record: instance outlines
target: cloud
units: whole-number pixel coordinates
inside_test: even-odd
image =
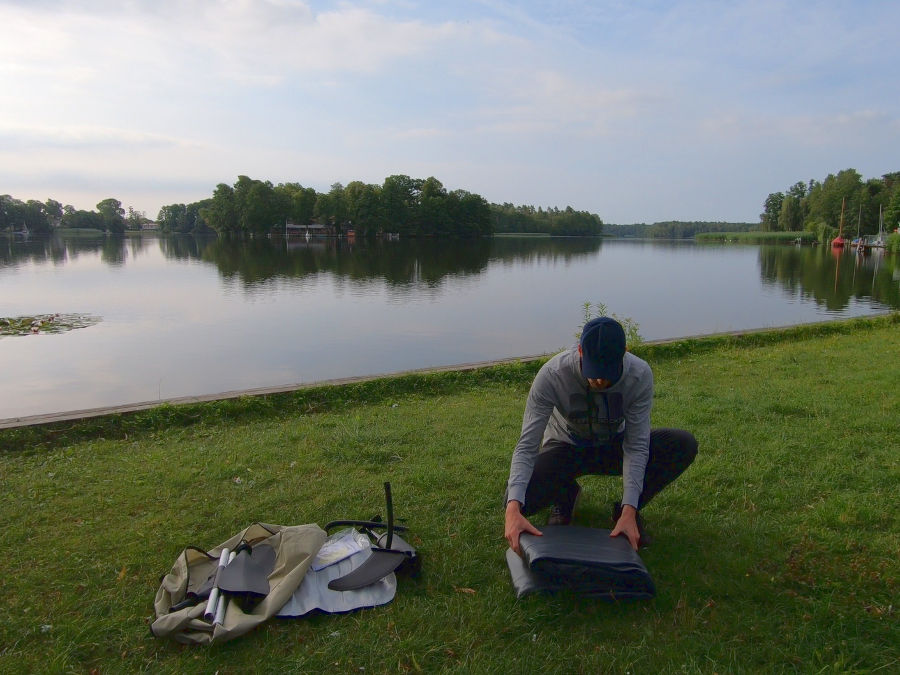
[[[197,146],[197,143],[164,135],[132,130],[98,126],[73,125],[61,126],[19,126],[0,124],[0,153],[57,149],[88,151],[115,148],[126,148],[133,150],[140,148],[169,149]]]
[[[452,23],[430,25],[414,20],[391,20],[363,7],[344,6],[316,13],[306,3],[274,0],[228,0],[221,2],[112,3],[104,13],[105,18],[97,29],[91,30],[88,24],[98,21],[95,13],[66,12],[57,20],[102,37],[115,48],[129,44],[152,51],[155,57],[162,57],[172,65],[205,62],[208,69],[225,78],[243,78],[250,73],[285,75],[291,72],[374,72],[389,62],[419,53],[437,43],[453,37],[456,29]],[[120,57],[127,60],[132,56],[125,51]]]
[[[753,218],[759,211],[755,182],[770,181],[774,169],[803,179],[853,166],[889,171],[896,154],[900,83],[891,70],[900,57],[892,28],[900,19],[900,6],[885,2],[796,4],[780,0],[676,0],[521,2],[490,0],[457,3],[401,0],[28,0],[0,0],[0,161],[8,191],[58,182],[60,194],[82,172],[103,189],[89,204],[121,189],[140,199],[138,183],[207,185],[194,199],[206,198],[216,182],[232,182],[238,173],[275,181],[296,180],[323,190],[332,182],[359,179],[376,182],[393,173],[427,176],[503,201],[573,205],[621,222],[690,215],[694,194],[721,193],[722,203],[751,203]],[[151,197],[157,204],[174,202],[157,189]]]
[[[393,133],[393,138],[400,140],[415,140],[443,138],[449,137],[450,133],[447,129],[431,127],[432,128],[414,128],[398,130]]]
[[[637,88],[612,88],[596,82],[575,77],[556,70],[542,69],[532,73],[522,73],[523,77],[499,89],[494,99],[497,106],[481,111],[484,120],[479,130],[491,133],[521,134],[546,133],[580,136],[594,136],[610,134],[616,122],[644,115],[660,102],[662,94],[658,92],[641,91]]]
[[[779,115],[760,113],[734,113],[702,120],[699,126],[702,132],[718,142],[731,142],[737,140],[748,142],[767,140],[787,142],[800,146],[817,147],[840,145],[871,139],[880,138],[882,143],[895,140],[900,129],[900,119],[887,111],[862,108],[848,112],[795,115]]]

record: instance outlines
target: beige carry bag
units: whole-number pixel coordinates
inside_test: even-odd
[[[179,556],[169,573],[163,578],[154,602],[156,617],[150,628],[156,637],[167,637],[186,644],[207,644],[226,641],[244,634],[273,616],[283,607],[301,583],[311,564],[326,538],[326,532],[315,524],[286,526],[255,523],[210,551],[187,547]],[[244,602],[245,611],[237,599],[215,589],[212,593],[218,600],[210,612],[210,586],[215,586],[214,581],[224,549],[248,552],[264,551],[271,557],[274,550],[274,565],[268,575],[268,592],[249,605]],[[213,618],[217,612],[220,623]]]

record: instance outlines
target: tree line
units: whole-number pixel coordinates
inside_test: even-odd
[[[609,224],[605,225],[607,234],[623,237],[675,239],[689,239],[700,233],[717,232],[737,232],[750,231],[758,228],[758,224],[752,223],[741,223],[714,221],[662,221],[649,224],[644,223],[626,224]]]
[[[297,183],[274,184],[241,175],[233,185],[218,183],[211,198],[192,204],[172,204],[161,208],[158,219],[161,230],[171,232],[191,232],[208,227],[220,234],[252,235],[265,233],[287,222],[302,225],[317,223],[328,226],[337,234],[353,230],[356,235],[364,237],[384,233],[395,233],[405,237],[428,236],[484,236],[499,232],[537,232],[555,235],[599,235],[603,228],[599,216],[567,207],[566,209],[490,204],[480,195],[463,190],[447,190],[438,178],[412,178],[406,175],[387,176],[381,185],[354,181],[346,185],[334,183],[328,192],[321,193]]]
[[[555,207],[545,208],[528,205],[515,206],[511,203],[491,204],[492,221],[494,233],[537,233],[564,236],[600,236],[603,232],[604,223],[598,215],[583,211],[576,211],[570,205],[562,210]]]
[[[879,208],[883,215],[885,231],[891,232],[900,225],[900,172],[887,173],[880,178],[864,179],[855,169],[849,168],[829,175],[822,181],[813,179],[808,182],[798,182],[783,192],[770,193],[764,203],[764,209],[760,216],[760,226],[763,231],[813,231],[824,241],[832,231],[840,229],[843,209],[843,232],[854,236],[858,228],[861,235],[877,233],[879,228]]]
[[[111,233],[122,233],[127,230],[140,230],[144,223],[149,222],[144,214],[129,207],[126,212],[119,200],[110,197],[98,202],[96,211],[79,210],[70,205],[64,205],[53,199],[47,199],[44,203],[37,200],[28,200],[24,202],[9,195],[0,195],[0,231],[17,232],[27,232],[33,234],[49,234],[54,228],[95,229]]]
[[[217,185],[211,198],[192,204],[175,204],[162,207],[158,219],[161,230],[175,232],[193,231],[207,227],[222,235],[259,235],[284,227],[286,223],[305,225],[316,223],[326,226],[337,235],[352,230],[358,236],[364,237],[384,233],[394,233],[406,236],[480,236],[492,233],[489,204],[481,196],[464,190],[448,191],[437,178],[418,179],[403,175],[388,176],[381,185],[353,181],[346,186],[335,182],[328,192],[322,193],[294,182],[274,184],[241,175],[233,185],[222,183]]]
[[[318,223],[328,226],[336,235],[352,230],[362,237],[384,233],[395,233],[405,236],[485,236],[496,232],[537,233],[565,236],[596,236],[602,233],[603,223],[598,215],[568,207],[564,209],[489,203],[480,195],[462,190],[448,191],[437,178],[417,179],[404,175],[388,176],[381,186],[354,181],[345,186],[337,182],[325,193],[294,183],[274,184],[240,175],[234,185],[218,184],[210,197],[196,202],[164,205],[158,212],[157,221],[160,231],[167,233],[242,235],[266,234],[290,222],[299,225]],[[123,208],[119,199],[107,198],[98,203],[96,211],[80,210],[52,199],[22,201],[3,194],[0,198],[0,231],[27,231],[34,234],[47,234],[55,228],[92,229],[115,234],[130,230],[139,230],[150,221],[143,212]]]
[[[404,236],[482,236],[494,233],[543,233],[553,235],[594,236],[607,232],[614,235],[659,238],[689,238],[700,232],[747,231],[757,227],[765,232],[811,230],[821,241],[840,227],[842,208],[844,232],[874,235],[878,230],[880,207],[888,233],[900,226],[900,171],[864,181],[856,169],[845,169],[820,181],[797,182],[785,191],[768,194],[759,224],[687,221],[666,221],[649,224],[605,225],[597,214],[577,210],[489,203],[480,195],[463,190],[448,191],[437,178],[418,179],[403,175],[388,176],[381,185],[353,181],[346,186],[336,182],[325,194],[296,183],[274,184],[240,175],[234,185],[218,184],[210,198],[189,204],[172,204],[161,207],[157,219],[161,231],[172,233],[264,234],[286,223],[328,225],[337,235],[352,229],[359,237],[393,232]],[[114,234],[139,229],[149,221],[142,212],[123,208],[120,201],[111,197],[98,202],[96,211],[80,210],[52,199],[22,201],[7,195],[0,195],[0,231],[26,231],[36,234],[48,233],[55,228],[91,228]]]

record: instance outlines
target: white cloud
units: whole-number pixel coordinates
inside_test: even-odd
[[[492,108],[481,111],[483,115],[479,130],[494,133],[519,134],[547,133],[577,136],[596,136],[609,134],[617,122],[644,115],[657,105],[663,96],[657,92],[643,92],[635,88],[610,88],[585,78],[580,79],[555,70],[542,69],[532,73],[523,73],[505,88],[499,87]]]
[[[700,130],[718,142],[749,142],[767,140],[789,142],[793,145],[826,147],[873,138],[881,138],[883,142],[898,141],[896,137],[900,120],[886,111],[861,108],[847,113],[826,114],[782,115],[751,113],[735,113],[702,120]]]
[[[4,45],[0,50],[3,62],[14,66],[20,85],[27,86],[30,77],[71,91],[71,85],[100,87],[114,84],[134,86],[133,78],[147,78],[157,85],[168,80],[170,86],[181,80],[188,86],[210,79],[272,86],[297,73],[374,73],[396,60],[411,59],[443,42],[459,38],[460,28],[450,23],[428,25],[415,20],[393,21],[364,8],[346,7],[315,13],[303,2],[233,0],[225,2],[110,3],[98,12],[98,4],[22,7],[0,5],[0,20],[6,26]],[[6,66],[10,76],[14,67]]]
[[[50,126],[20,126],[0,124],[0,152],[5,153],[12,151],[36,151],[45,149],[94,150],[105,148],[127,147],[133,150],[139,147],[160,148],[170,148],[199,146],[196,142],[153,133],[108,127],[84,125]]]
[[[755,217],[760,196],[736,194],[775,166],[804,180],[853,165],[888,171],[896,157],[900,84],[893,72],[900,53],[892,26],[900,22],[900,5],[875,2],[849,6],[836,0],[805,4],[771,0],[643,2],[466,2],[238,0],[0,1],[0,173],[5,191],[28,199],[34,190],[53,195],[80,181],[103,190],[85,204],[113,194],[151,212],[167,202],[166,185],[207,185],[193,199],[207,197],[217,181],[232,182],[238,173],[275,180],[297,180],[324,190],[332,181],[379,181],[388,174],[435,175],[451,188],[462,187],[500,201],[573,205],[619,221],[674,217],[676,194],[681,216],[690,217],[691,194],[709,193],[711,183],[722,182],[721,201],[735,203],[735,219]],[[142,183],[147,185],[147,204],[140,206]]]
[[[397,140],[418,140],[425,139],[446,138],[451,135],[447,129],[431,127],[433,128],[413,128],[398,130],[392,134],[393,138]]]

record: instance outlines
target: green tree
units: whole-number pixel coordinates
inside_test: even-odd
[[[161,232],[167,233],[186,232],[184,228],[186,219],[187,207],[183,204],[172,204],[161,207],[156,218]]]
[[[418,233],[425,235],[447,235],[451,233],[452,225],[450,215],[447,211],[447,192],[442,183],[432,176],[422,181],[418,196],[418,202],[414,218],[418,226]]]
[[[251,182],[243,201],[241,213],[241,228],[245,233],[260,234],[266,233],[275,225],[283,225],[286,214],[278,213],[273,187],[270,182],[256,180]]]
[[[381,197],[381,187],[373,184],[365,184],[360,181],[351,181],[344,190],[344,195],[349,221],[358,236],[370,236],[382,231],[383,223]]]
[[[317,194],[314,188],[305,188],[298,183],[285,183],[277,185],[274,189],[275,197],[279,204],[279,209],[286,207],[286,220],[296,224],[306,225],[313,220]]]
[[[161,207],[157,217],[160,230],[165,233],[184,233],[207,234],[215,230],[208,226],[201,213],[212,205],[213,199],[206,199],[186,205],[182,204],[172,204]]]
[[[465,237],[486,236],[493,233],[491,208],[487,201],[481,196],[464,190],[456,190],[448,194],[448,201],[453,207],[452,213],[457,225],[458,234]]]
[[[72,229],[96,229],[102,231],[105,227],[103,218],[101,214],[95,211],[77,210],[70,205],[66,205],[63,209],[63,215],[60,227]]]
[[[44,204],[44,209],[52,227],[57,227],[60,225],[63,214],[62,204],[55,200],[48,198]]]
[[[339,182],[332,184],[330,192],[318,195],[314,210],[314,217],[324,224],[331,224],[339,234],[346,226],[348,219],[347,203],[345,198],[343,185]]]
[[[1,195],[0,200],[0,231],[9,231],[18,232],[25,230],[33,234],[45,234],[50,231],[51,225],[44,204],[36,200],[30,200],[23,202],[8,195]]]
[[[239,230],[244,234],[261,234],[269,231],[274,225],[283,224],[286,214],[277,213],[274,189],[270,182],[252,179],[244,175],[240,175],[233,187],[234,205]]]
[[[344,186],[339,182],[332,184],[328,194],[334,223],[337,232],[339,233],[347,226],[348,218],[348,212]]]
[[[279,188],[279,185],[272,188],[270,200],[271,200],[273,224],[277,225],[280,230],[288,221],[290,217],[291,207],[292,203],[290,194]]]
[[[333,200],[332,195],[328,193],[319,193],[316,200],[313,213],[314,218],[324,225],[335,225],[335,213],[336,209]]]
[[[234,189],[226,184],[220,182],[215,189],[211,200],[208,205],[200,210],[200,214],[208,225],[221,235],[236,235],[239,231],[238,211],[236,207]]]
[[[25,203],[24,214],[24,220],[29,232],[33,234],[46,234],[50,232],[51,228],[50,222],[45,209],[45,204],[36,200],[29,200]]]
[[[385,178],[382,188],[382,201],[386,223],[386,227],[389,232],[395,232],[406,235],[415,234],[415,210],[418,205],[418,196],[421,182],[413,179],[406,175],[393,175]]]
[[[25,205],[24,203],[10,195],[2,195],[0,198],[0,230],[7,231],[20,231],[26,226]]]
[[[894,188],[892,197],[887,207],[883,212],[884,228],[886,232],[893,232],[900,227],[900,180]]]
[[[185,217],[186,231],[196,234],[211,234],[213,230],[204,219],[202,215],[203,209],[207,208],[212,201],[211,197],[197,202],[187,204]]]
[[[821,184],[816,184],[809,192],[807,198],[808,208],[807,222],[822,223],[829,227],[838,229],[840,225],[842,209],[844,216],[844,226],[847,227],[848,214],[857,212],[860,201],[859,192],[863,185],[860,174],[854,169],[846,169],[841,171],[836,175],[830,173]]]
[[[764,203],[764,210],[760,217],[761,231],[779,231],[779,220],[781,213],[782,206],[785,196],[783,192],[769,193]]]
[[[803,214],[801,204],[801,200],[789,193],[783,199],[778,221],[777,231],[784,231],[793,232],[802,230],[803,222]]]
[[[570,236],[594,236],[602,233],[602,222],[598,216],[587,212],[574,210],[571,206],[567,206],[565,210],[552,214],[550,234]]]
[[[107,198],[97,204],[97,210],[100,215],[104,230],[110,233],[117,234],[122,234],[125,230],[125,212],[119,200],[112,198]]]
[[[790,187],[786,192],[786,196],[791,196],[798,200],[802,200],[808,192],[808,187],[806,183],[799,181]]]
[[[127,209],[127,213],[125,220],[126,229],[136,231],[140,231],[145,223],[149,222],[149,220],[144,212],[134,210],[130,205]]]

